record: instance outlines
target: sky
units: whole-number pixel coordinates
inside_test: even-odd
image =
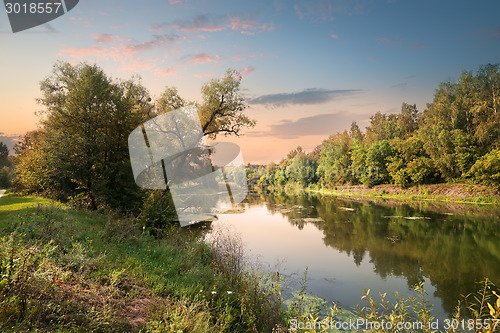
[[[230,67],[243,73],[241,91],[250,106],[245,112],[258,123],[255,127],[243,131],[241,136],[223,139],[239,144],[246,164],[278,162],[291,150],[300,145],[308,152],[330,135],[349,129],[351,122],[356,121],[362,129],[369,125],[369,116],[377,112],[398,113],[403,102],[414,104],[422,112],[432,100],[435,90],[442,81],[456,81],[463,70],[476,71],[481,65],[500,62],[500,0],[463,1],[449,0],[256,0],[249,1],[167,0],[122,1],[114,0],[81,0],[74,9],[48,23],[13,34],[4,7],[0,11],[0,140],[11,146],[16,137],[36,128],[39,120],[36,114],[43,107],[35,102],[40,97],[39,82],[50,75],[56,61],[96,63],[112,78],[127,79],[137,75],[153,97],[158,97],[166,87],[175,87],[186,100],[201,101],[200,87],[209,80],[220,78]]]

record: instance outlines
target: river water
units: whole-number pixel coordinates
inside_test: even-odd
[[[500,285],[500,206],[439,205],[430,203],[405,203],[382,201],[350,200],[333,197],[308,195],[278,196],[253,194],[249,196],[235,213],[220,215],[210,228],[222,228],[240,236],[247,252],[256,260],[288,277],[287,291],[300,288],[299,282],[306,268],[308,277],[307,290],[329,302],[335,302],[345,309],[352,310],[357,304],[364,305],[361,297],[365,288],[371,289],[371,295],[387,292],[390,299],[396,291],[404,295],[410,295],[414,285],[422,281],[437,315],[441,318],[450,318],[461,296],[477,289],[477,283],[486,277]]]

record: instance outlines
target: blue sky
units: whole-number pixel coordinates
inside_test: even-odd
[[[477,70],[480,65],[500,62],[500,1],[383,0],[207,1],[183,0],[157,1],[140,1],[82,0],[72,11],[44,25],[13,34],[5,11],[0,12],[0,39],[2,47],[0,54],[0,137],[5,140],[36,128],[38,119],[34,113],[41,108],[34,101],[39,96],[39,82],[51,72],[52,65],[57,61],[98,63],[111,77],[127,79],[134,75],[141,75],[143,84],[157,97],[166,86],[176,86],[183,97],[199,101],[201,84],[213,78],[219,78],[229,67],[243,72],[242,90],[250,104],[249,115],[257,120],[257,126],[231,141],[240,144],[246,162],[277,162],[298,144],[310,151],[330,134],[347,129],[353,119],[363,128],[368,125],[369,116],[378,111],[386,113],[398,112],[402,102],[414,103],[423,111],[440,82],[457,79],[463,70]]]

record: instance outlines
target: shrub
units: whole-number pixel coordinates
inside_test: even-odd
[[[144,202],[141,213],[141,220],[145,228],[150,229],[153,234],[157,235],[160,229],[166,226],[176,223],[178,220],[172,197],[169,190],[164,191],[160,190],[152,190],[149,196]]]
[[[472,176],[475,180],[481,182],[498,187],[500,187],[500,150],[496,149],[488,153],[483,156],[473,165],[468,173],[468,176]]]

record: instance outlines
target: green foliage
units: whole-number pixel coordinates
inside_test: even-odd
[[[156,235],[160,236],[162,228],[177,223],[178,220],[175,208],[171,194],[169,190],[153,190],[144,202],[141,214],[141,221],[144,227],[150,229]]]
[[[458,83],[445,82],[441,84],[435,94],[434,100],[424,114],[418,135],[423,139],[425,149],[444,178],[451,179],[463,177],[478,158],[498,146],[500,135],[500,117],[498,111],[498,97],[500,84],[499,65],[487,65],[480,68],[476,75],[471,72],[463,72]]]
[[[368,304],[363,307],[358,306],[356,312],[363,319],[371,323],[377,323],[385,325],[372,325],[371,332],[489,332],[500,332],[500,290],[495,290],[495,286],[490,280],[486,279],[481,282],[481,289],[464,297],[463,301],[459,301],[454,316],[443,321],[436,321],[433,312],[433,308],[428,299],[427,294],[423,288],[423,283],[417,284],[414,288],[416,296],[403,297],[396,293],[396,301],[392,303],[386,300],[386,293],[380,293],[380,302],[376,302],[368,289],[362,298]],[[465,317],[462,312],[467,311],[469,316]]]
[[[500,150],[495,149],[478,159],[469,171],[469,175],[482,182],[500,188]]]
[[[361,180],[366,186],[371,187],[380,184],[385,183],[389,181],[389,173],[386,166],[392,153],[392,148],[388,140],[383,140],[372,145],[367,149],[365,162],[367,170],[363,176]]]
[[[317,167],[316,161],[309,157],[305,153],[301,152],[294,156],[285,170],[286,178],[291,181],[296,182],[304,186],[315,181],[316,177],[315,171]]]
[[[390,140],[400,135],[397,115],[393,114],[388,115],[377,112],[376,114],[370,117],[370,125],[367,129],[366,136],[367,143],[370,144],[385,140]]]
[[[370,289],[366,290],[361,299],[365,301],[367,305],[363,307],[357,306],[356,314],[369,323],[377,323],[381,325],[372,325],[369,331],[376,332],[386,332],[390,331],[399,332],[436,332],[431,328],[431,324],[435,318],[432,314],[432,306],[427,298],[427,294],[423,288],[423,283],[419,283],[414,288],[417,296],[403,297],[396,292],[396,300],[393,305],[386,299],[387,293],[380,293],[380,302],[376,302],[370,294]],[[407,327],[403,326],[406,324],[411,324]],[[386,329],[389,325],[392,329]],[[398,329],[398,324],[402,326]]]
[[[14,177],[14,169],[11,167],[3,166],[5,167],[0,167],[0,188],[6,188],[10,187]]]
[[[239,135],[241,130],[246,127],[251,127],[255,126],[255,121],[248,118],[243,112],[248,106],[240,92],[240,86],[242,77],[239,72],[230,69],[226,71],[225,75],[220,79],[213,79],[202,86],[201,91],[203,102],[197,105],[204,135],[209,137],[214,140],[218,134],[231,135]],[[157,112],[161,114],[189,104],[198,104],[196,103],[189,103],[180,97],[176,88],[167,87],[157,102]]]
[[[43,96],[37,101],[45,107],[41,130],[28,134],[17,149],[18,183],[27,193],[41,193],[65,201],[75,197],[77,202],[84,203],[94,209],[101,205],[126,211],[136,209],[143,193],[134,183],[128,155],[127,137],[132,130],[146,119],[146,114],[150,107],[148,93],[140,84],[133,81],[114,82],[96,65],[81,64],[73,66],[67,63],[59,63],[54,66],[53,74],[39,84]]]
[[[351,152],[352,139],[348,133],[345,132],[331,137],[323,143],[319,160],[317,173],[323,182],[330,184],[344,184],[348,182],[357,182],[355,171],[352,167]],[[357,133],[354,127],[353,133]]]
[[[222,79],[214,79],[203,85],[201,91],[204,103],[200,106],[199,113],[204,134],[214,139],[218,133],[224,133],[225,135],[232,134],[238,135],[243,127],[254,127],[255,121],[248,118],[243,112],[248,107],[243,96],[239,92],[242,77],[240,73],[234,70],[228,70]]]
[[[395,139],[391,142],[394,152],[392,156],[388,158],[387,169],[391,178],[393,183],[402,187],[406,187],[409,185],[413,185],[422,184],[429,181],[433,173],[432,162],[425,153],[423,147],[423,143],[420,138],[413,136],[406,139]]]
[[[0,142],[0,168],[10,166],[9,155],[9,151],[6,145],[2,142]]]
[[[405,137],[409,137],[415,132],[418,127],[417,120],[418,122],[419,112],[416,107],[416,105],[410,105],[404,102],[402,105],[401,111],[397,118],[398,126],[400,135]]]

